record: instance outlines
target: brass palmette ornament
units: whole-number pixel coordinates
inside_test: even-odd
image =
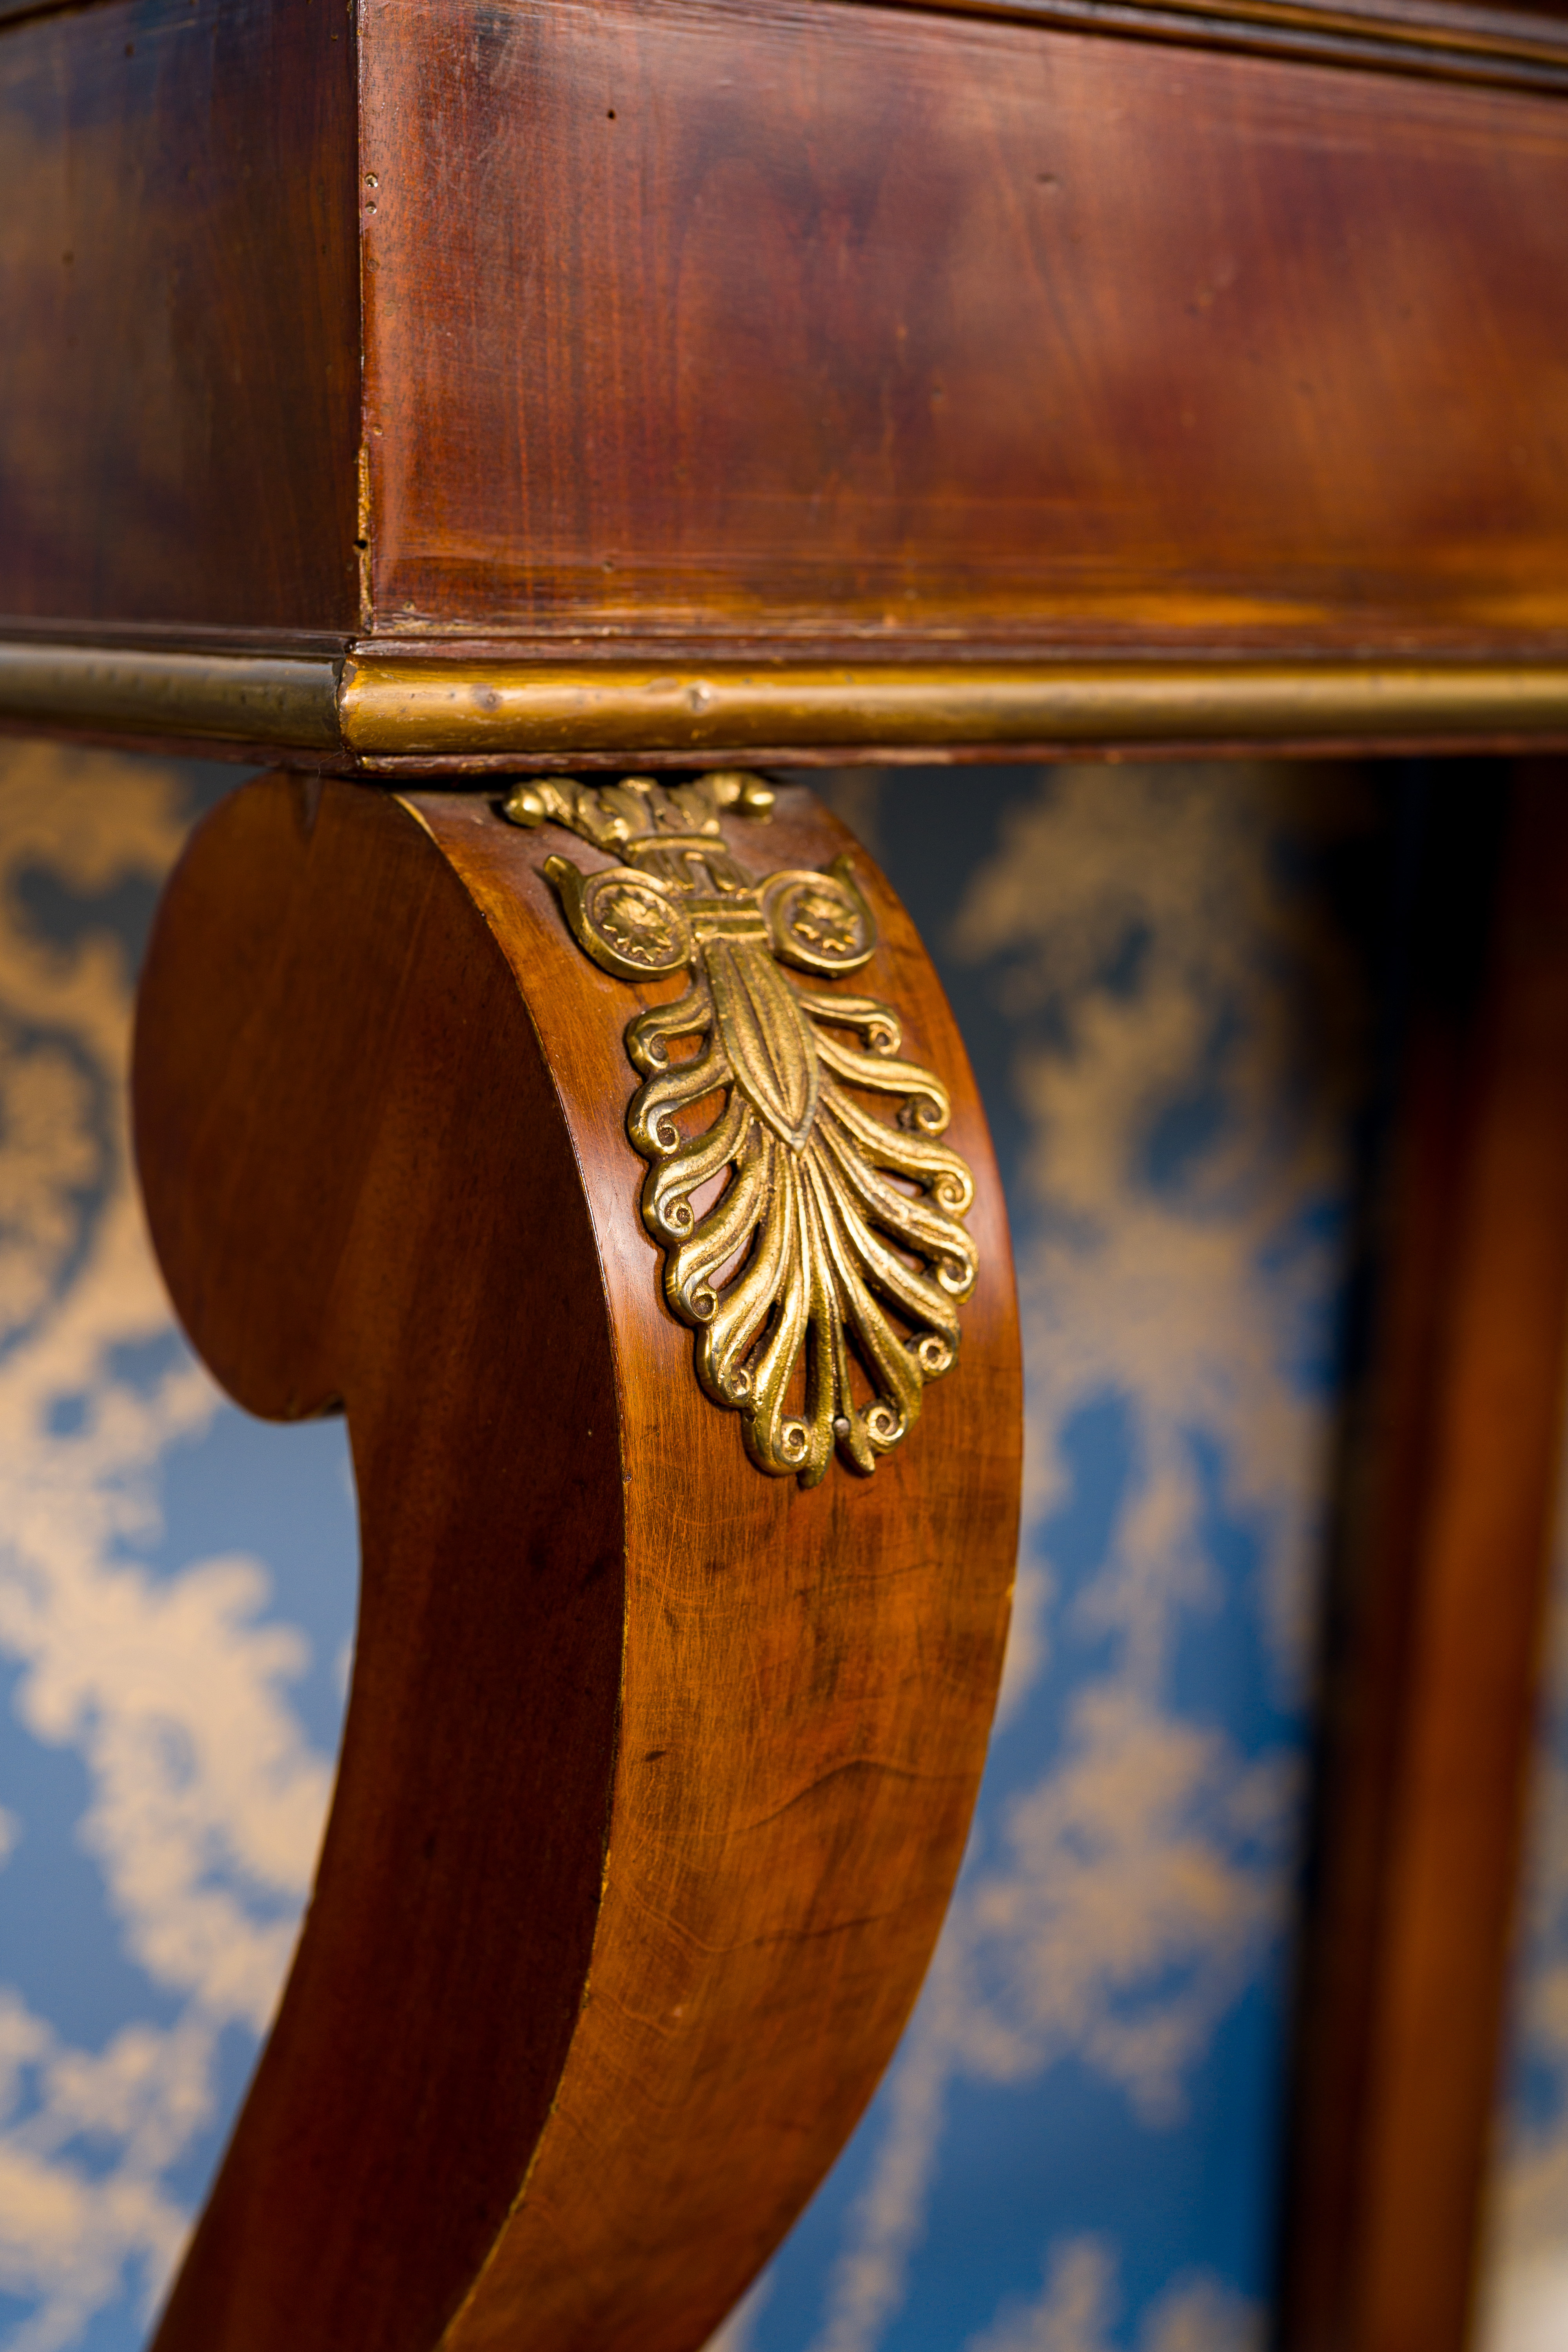
[[[600,787],[555,777],[517,786],[504,813],[524,825],[560,824],[624,862],[588,873],[557,854],[543,864],[578,944],[607,972],[639,981],[686,971],[689,985],[677,1000],[638,1013],[625,1032],[627,1055],[643,1079],[627,1109],[628,1139],[650,1164],[640,1198],[644,1225],[665,1251],[664,1293],[671,1312],[694,1330],[697,1376],[713,1402],[739,1412],[750,1458],[763,1471],[819,1483],[835,1450],[864,1474],[915,1424],[924,1383],[950,1370],[959,1345],[958,1307],[974,1288],[976,1249],[961,1221],[974,1195],[969,1167],[941,1138],[951,1114],[947,1092],[932,1073],[901,1059],[898,1015],[878,1001],[795,983],[781,963],[823,979],[862,968],[877,948],[876,921],[845,857],[826,870],[785,869],[754,880],[733,860],[720,827],[721,811],[764,816],[773,795],[758,778],[729,772],[670,788],[639,776]],[[723,1106],[708,1128],[688,1136],[680,1114],[715,1095]],[[896,1125],[870,1114],[857,1094],[895,1097]],[[671,1043],[692,1039],[696,1052],[672,1061]]]

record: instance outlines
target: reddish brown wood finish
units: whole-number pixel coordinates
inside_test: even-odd
[[[58,623],[164,623],[268,634],[352,629],[357,610],[354,481],[359,397],[353,25],[344,0],[107,0],[0,30],[0,616]]]
[[[1331,1680],[1320,1882],[1310,1919],[1288,2222],[1284,2341],[1289,2352],[1462,2352],[1473,2294],[1478,2220],[1498,2069],[1524,1801],[1532,1758],[1536,1672],[1556,1480],[1568,1292],[1568,771],[1542,766],[1490,788],[1512,798],[1488,936],[1491,815],[1484,787],[1471,779],[1444,795],[1412,973],[1416,1002],[1392,1180],[1384,1201],[1383,1336],[1358,1433],[1346,1580]]]
[[[937,1932],[963,1845],[994,1692],[1016,1545],[1020,1393],[1012,1276],[995,1170],[952,1021],[907,921],[859,853],[885,941],[865,981],[905,1014],[908,1046],[953,1084],[952,1139],[976,1169],[982,1274],[955,1370],[932,1387],[911,1436],[866,1480],[837,1468],[812,1492],[748,1465],[737,1420],[703,1398],[637,1210],[642,1169],[621,1124],[635,1079],[621,1042],[638,995],[580,954],[540,869],[552,847],[602,863],[571,836],[514,831],[479,798],[395,799],[363,788],[270,779],[244,788],[199,831],[168,890],[143,979],[134,1075],[139,1155],[155,1241],[185,1324],[219,1378],[250,1409],[289,1419],[345,1401],[361,1496],[364,1586],[338,1794],[296,1967],[237,2134],[156,2342],[160,2352],[692,2352],[747,2282],[826,2169],[895,2043]],[[759,869],[825,862],[848,837],[795,789],[771,825],[732,827],[736,853]]]
[[[0,30],[0,615],[51,628],[281,640],[292,633],[649,646],[968,646],[1560,656],[1567,649],[1568,103],[1559,97],[1231,53],[975,15],[813,0],[367,0],[357,35],[338,0],[102,0]],[[361,435],[369,457],[363,530],[355,500]]]
[[[363,23],[366,322],[375,625],[381,629],[867,632],[892,643],[907,631],[1106,643],[1568,645],[1568,450],[1558,424],[1568,390],[1568,110],[1561,101],[820,0],[368,0]]]

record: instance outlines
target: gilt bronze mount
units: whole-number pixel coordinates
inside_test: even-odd
[[[736,862],[720,827],[722,811],[765,822],[773,794],[755,775],[727,771],[671,787],[643,776],[600,787],[553,777],[515,786],[504,814],[525,827],[555,823],[623,862],[588,873],[557,853],[543,863],[579,947],[607,972],[635,982],[688,974],[685,992],[641,1011],[626,1029],[626,1054],[643,1079],[627,1109],[626,1134],[650,1166],[642,1189],[642,1222],[666,1254],[663,1289],[670,1312],[694,1330],[697,1377],[713,1402],[740,1412],[748,1455],[761,1471],[819,1484],[836,1448],[851,1467],[868,1475],[919,1419],[922,1385],[951,1369],[960,1344],[958,1308],[975,1286],[976,1250],[961,1220],[974,1197],[971,1170],[940,1138],[950,1119],[949,1094],[934,1074],[901,1059],[898,1014],[881,1002],[790,982],[781,962],[826,982],[863,968],[878,947],[877,921],[845,856],[825,870],[785,868],[755,880]],[[865,1095],[898,1098],[896,1126],[868,1109]]]

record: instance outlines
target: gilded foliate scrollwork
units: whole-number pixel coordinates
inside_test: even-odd
[[[626,1114],[629,1140],[650,1165],[641,1191],[644,1225],[665,1251],[664,1294],[672,1313],[694,1330],[697,1375],[710,1398],[741,1414],[747,1452],[760,1469],[816,1484],[835,1452],[865,1474],[913,1427],[925,1382],[950,1370],[959,1345],[958,1308],[976,1281],[975,1246],[961,1221],[974,1196],[969,1167],[941,1138],[951,1116],[948,1094],[933,1074],[900,1057],[900,1026],[894,1011],[872,999],[793,982],[781,963],[824,981],[857,971],[875,952],[877,924],[845,857],[825,871],[789,868],[755,879],[734,861],[719,824],[721,811],[764,818],[773,794],[758,778],[730,772],[666,788],[648,777],[594,787],[560,776],[518,785],[504,805],[513,823],[562,825],[622,862],[588,873],[557,854],[543,863],[577,943],[603,970],[634,982],[686,972],[685,992],[637,1015],[625,1032],[627,1055],[642,1079]],[[896,1103],[892,1124],[865,1107],[867,1095]]]

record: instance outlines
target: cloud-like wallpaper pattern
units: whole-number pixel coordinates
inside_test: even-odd
[[[0,761],[0,1664],[7,1685],[0,1920],[0,2294],[8,2352],[138,2342],[168,2273],[287,1966],[330,1792],[331,1760],[291,1701],[308,1663],[305,1633],[276,1613],[270,1566],[226,1545],[197,1557],[171,1557],[163,1489],[177,1455],[212,1439],[220,1416],[237,1421],[174,1335],[129,1174],[124,1082],[134,976],[125,943],[183,840],[189,795],[175,773],[104,756],[8,747]],[[30,1749],[75,1762],[69,1804]],[[79,1932],[62,1953],[50,1932],[56,1895]],[[74,1877],[86,1863],[100,1897],[82,1919]],[[82,1935],[122,1964],[106,1985]]]
[[[1316,1556],[1324,1496],[1350,1163],[1368,1012],[1343,877],[1375,855],[1376,804],[1354,773],[1235,767],[1058,771],[826,780],[921,919],[956,998],[990,1098],[1015,1209],[1030,1388],[1027,1522],[1003,1712],[968,1864],[937,1961],[899,2059],[835,2175],[711,2352],[1246,2352],[1262,2343]],[[172,1328],[129,1180],[123,1083],[138,936],[211,772],[16,744],[0,751],[0,2343],[10,2352],[125,2352],[141,2341],[218,2154],[288,1962],[329,1796],[353,1607],[353,1521],[341,1428],[268,1432],[226,1407]],[[1532,1934],[1500,2194],[1489,2352],[1542,2352],[1541,2314],[1568,2308],[1568,1627],[1562,1707],[1542,1775]]]

